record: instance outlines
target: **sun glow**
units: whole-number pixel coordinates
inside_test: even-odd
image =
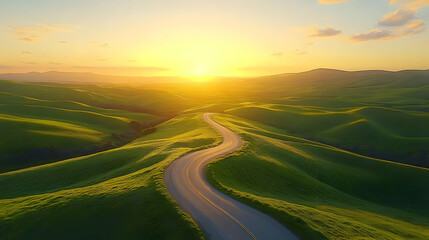
[[[202,77],[210,75],[210,72],[208,67],[203,65],[201,65],[194,67],[194,69],[192,71],[192,75],[196,77]]]
[[[199,64],[201,65],[196,65],[190,70],[189,75],[194,81],[200,82],[204,82],[209,80],[213,77],[213,73],[211,68],[207,65]]]

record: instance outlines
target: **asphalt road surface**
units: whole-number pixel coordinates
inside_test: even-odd
[[[207,239],[215,240],[226,239],[242,240],[251,239],[262,239],[271,240],[282,239],[286,240],[298,239],[293,233],[274,219],[269,216],[238,201],[220,192],[210,185],[205,178],[205,166],[211,161],[219,157],[233,152],[239,148],[242,144],[240,137],[235,133],[212,120],[210,112],[203,115],[204,120],[215,128],[223,137],[223,142],[218,146],[189,154],[176,159],[167,169],[164,176],[164,180],[168,191],[179,204],[182,209],[190,214],[199,225],[203,231]]]

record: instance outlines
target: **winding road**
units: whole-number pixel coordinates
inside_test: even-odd
[[[175,160],[167,169],[164,175],[164,179],[168,191],[179,204],[182,209],[190,214],[199,225],[208,239],[215,240],[233,239],[235,240],[258,239],[277,240],[275,239],[291,240],[298,239],[294,234],[278,222],[269,216],[242,203],[220,192],[210,185],[205,178],[205,167],[210,161],[235,151],[243,144],[240,137],[235,133],[212,120],[210,112],[203,115],[204,120],[215,128],[223,137],[223,142],[219,145],[215,147],[191,153]]]

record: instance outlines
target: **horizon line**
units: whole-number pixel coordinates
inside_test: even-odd
[[[350,70],[339,69],[333,68],[326,68],[320,67],[322,68],[315,68],[308,70],[297,72],[283,72],[270,74],[260,75],[236,76],[238,75],[208,75],[204,76],[184,75],[122,75],[106,74],[94,72],[82,71],[58,71],[54,70],[50,71],[40,71],[18,72],[12,72],[0,73],[0,75],[23,74],[40,74],[55,73],[86,74],[90,74],[102,76],[115,77],[140,78],[201,78],[254,78],[274,76],[284,75],[291,74],[298,74],[307,73],[315,71],[327,70],[334,71],[353,73],[354,72],[368,72],[372,71],[389,72],[394,73],[408,71],[428,71],[429,68],[425,69],[406,69],[396,70],[374,69]]]

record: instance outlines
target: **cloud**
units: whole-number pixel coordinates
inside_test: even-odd
[[[339,35],[342,31],[338,29],[335,27],[329,26],[327,26],[323,28],[315,27],[314,28],[314,33],[309,36],[310,37],[331,37]]]
[[[56,62],[48,62],[48,64],[53,65],[62,65],[62,63]]]
[[[94,41],[89,42],[93,45],[101,47],[107,47],[105,48],[110,47],[110,44],[109,43]]]
[[[362,33],[356,34],[350,37],[351,40],[357,42],[377,40],[390,40],[413,35],[417,34],[423,31],[424,29],[424,22],[421,20],[416,20],[411,22],[410,22],[404,27],[397,28],[393,30],[388,30],[390,29],[384,30],[375,29],[366,33]]]
[[[429,6],[429,0],[390,0],[389,4],[395,4],[399,5],[404,8],[416,11],[421,8],[424,7]]]
[[[412,10],[403,9],[399,9],[395,11],[385,15],[379,20],[379,25],[384,26],[400,26],[405,24],[414,18],[416,11]]]
[[[21,53],[26,55],[30,55],[33,53],[29,51],[23,51]]]
[[[20,68],[24,68],[22,66],[18,66],[4,65],[0,65],[0,70],[5,70],[7,71],[16,69]]]
[[[293,54],[297,56],[301,56],[309,54],[309,49],[316,43],[312,42],[308,42],[304,44],[300,47],[293,50]]]
[[[281,52],[276,52],[271,54],[273,55],[271,56],[279,57],[283,56],[283,53]]]
[[[368,32],[356,34],[351,36],[350,39],[357,42],[376,40],[389,40],[417,34],[424,30],[424,22],[421,20],[413,20],[418,10],[423,7],[429,6],[429,0],[386,0],[391,4],[399,5],[399,9],[383,16],[379,21],[379,25],[387,28],[383,29],[374,29]],[[316,33],[310,36],[325,36],[324,32],[328,37],[330,33],[334,34],[336,29],[330,29],[326,28],[324,29],[319,29]],[[319,0],[319,4],[334,4],[348,1],[350,0]],[[395,29],[391,29],[391,27],[396,27]],[[319,31],[324,30],[326,31]]]
[[[28,42],[35,42],[39,40],[40,38],[40,36],[33,35],[35,36],[27,37],[23,37],[18,40],[20,40]]]
[[[19,40],[29,42],[35,42],[39,40],[43,37],[54,33],[60,31],[70,31],[70,29],[66,27],[57,25],[32,24],[34,25],[32,27],[28,27],[15,25],[10,25],[9,28],[14,30],[14,34]]]
[[[390,4],[395,4],[399,5],[403,8],[404,8],[412,10],[417,10],[423,7],[429,6],[429,0],[390,0],[389,3]],[[350,1],[348,0],[319,0],[318,2],[321,4],[333,4],[345,2]]]
[[[82,69],[102,70],[131,70],[145,72],[167,72],[171,70],[170,68],[161,67],[151,66],[133,66],[129,67],[113,66],[72,66],[73,68]]]
[[[308,54],[308,51],[300,49],[295,49],[294,52],[296,55],[300,56]]]
[[[322,4],[332,4],[344,2],[349,1],[347,0],[319,0],[319,3]]]
[[[406,29],[403,32],[404,34],[409,35],[413,35],[422,32],[424,29],[424,22],[421,20],[417,20],[410,22],[406,25]]]
[[[18,62],[20,63],[30,65],[34,65],[37,63],[35,62],[21,61]]]
[[[361,33],[351,36],[351,39],[354,41],[361,41],[380,40],[385,40],[392,39],[393,35],[393,32],[389,30],[383,30],[375,29],[365,33]]]
[[[249,67],[244,67],[236,69],[239,71],[248,72],[262,72],[275,71],[279,70],[280,67],[272,66],[247,66]]]
[[[58,43],[64,44],[68,42],[66,41],[59,41]]]

